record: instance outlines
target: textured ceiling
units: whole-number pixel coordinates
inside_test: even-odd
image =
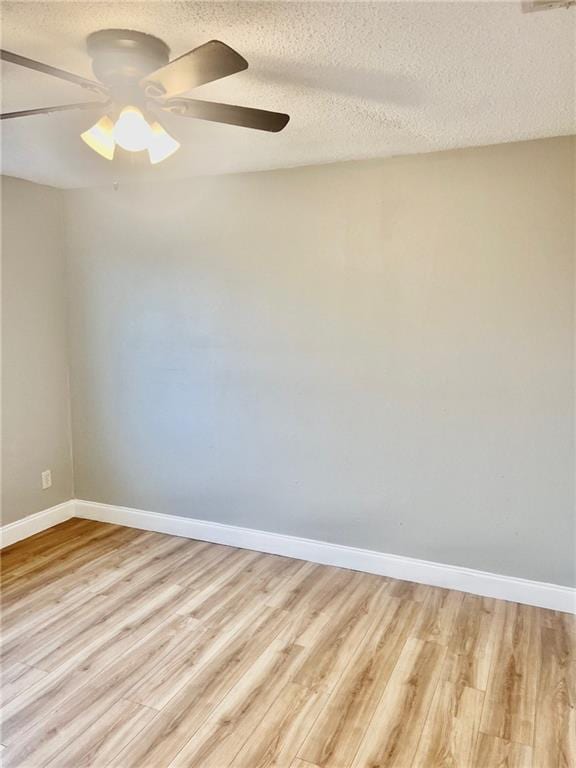
[[[2,2],[2,47],[90,77],[90,62],[85,50],[85,37],[94,30],[110,27],[133,28],[159,36],[170,45],[173,58],[212,38],[222,39],[249,60],[249,70],[194,91],[195,97],[289,112],[292,120],[282,134],[270,134],[167,116],[164,124],[184,144],[181,150],[159,167],[122,167],[95,156],[78,137],[95,118],[82,112],[3,121],[2,173],[62,187],[92,186],[136,178],[177,178],[423,152],[567,134],[576,132],[575,71],[575,9],[522,14],[520,2],[397,2],[302,2],[161,2],[64,2]],[[87,99],[84,90],[35,72],[3,64],[3,112]]]

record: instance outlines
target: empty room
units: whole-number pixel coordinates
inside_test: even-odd
[[[572,0],[347,2],[1,1],[2,473],[0,647],[0,765],[4,768],[576,768],[576,4]]]

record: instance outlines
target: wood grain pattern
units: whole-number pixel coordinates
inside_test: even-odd
[[[443,646],[409,637],[406,642],[375,711],[368,731],[363,740],[352,764],[353,768],[369,766],[393,766],[397,768],[412,765],[444,659],[446,650]]]
[[[546,652],[542,654],[540,676],[536,709],[536,722],[540,726],[536,729],[534,743],[534,765],[543,768],[567,768],[575,764],[574,757],[576,753],[576,665],[572,646],[573,640],[564,630],[563,620],[553,622],[553,628],[541,627],[541,643]]]
[[[576,766],[576,622],[569,615],[280,557],[83,520],[73,519],[10,547],[2,553],[2,765],[7,768],[412,768],[570,768]]]
[[[506,741],[497,737],[490,736],[481,732],[478,737],[476,753],[473,764],[474,768],[484,768],[484,766],[496,766],[504,768],[540,768],[540,766],[533,764],[532,757],[532,750],[529,746],[514,742]]]
[[[538,608],[511,603],[506,603],[502,609],[504,613],[494,655],[491,678],[486,692],[481,729],[483,733],[490,734],[505,740],[529,745],[533,743],[537,692],[541,662],[539,650],[538,617]]]
[[[298,754],[307,761],[324,766],[350,765],[369,726],[370,721],[411,630],[414,626],[417,614],[417,604],[391,597],[383,605],[383,609],[358,648],[356,656],[356,663],[350,664],[332,691],[331,695],[316,724]]]
[[[415,759],[413,763],[414,768],[441,768],[441,766],[472,766],[483,705],[484,693],[479,690],[459,686],[443,680],[437,687],[419,743]]]

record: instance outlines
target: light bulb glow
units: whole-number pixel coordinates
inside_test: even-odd
[[[110,118],[105,115],[98,122],[85,132],[81,134],[82,140],[92,149],[102,156],[109,160],[113,159],[115,148],[115,144],[113,134],[114,124]]]
[[[151,126],[151,134],[149,143],[147,148],[151,164],[156,164],[166,159],[180,148],[180,143],[169,134],[158,122],[154,122]]]
[[[138,108],[131,106],[127,106],[122,110],[118,119],[115,124],[113,133],[116,144],[128,151],[135,152],[142,151],[148,148],[152,134],[151,129],[143,114]]]
[[[82,140],[95,151],[102,156],[109,160],[113,159],[116,145],[130,152],[140,152],[147,149],[151,164],[156,164],[168,158],[180,148],[180,143],[169,134],[160,123],[156,122],[149,124],[145,117],[137,107],[127,105],[121,112],[115,124],[108,115],[103,116],[97,123],[81,135]]]

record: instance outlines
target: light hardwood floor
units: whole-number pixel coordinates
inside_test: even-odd
[[[115,768],[368,768],[574,768],[576,764],[576,633],[574,616],[254,552],[75,519],[6,549],[3,554],[2,645],[2,765],[6,768],[111,766]]]

